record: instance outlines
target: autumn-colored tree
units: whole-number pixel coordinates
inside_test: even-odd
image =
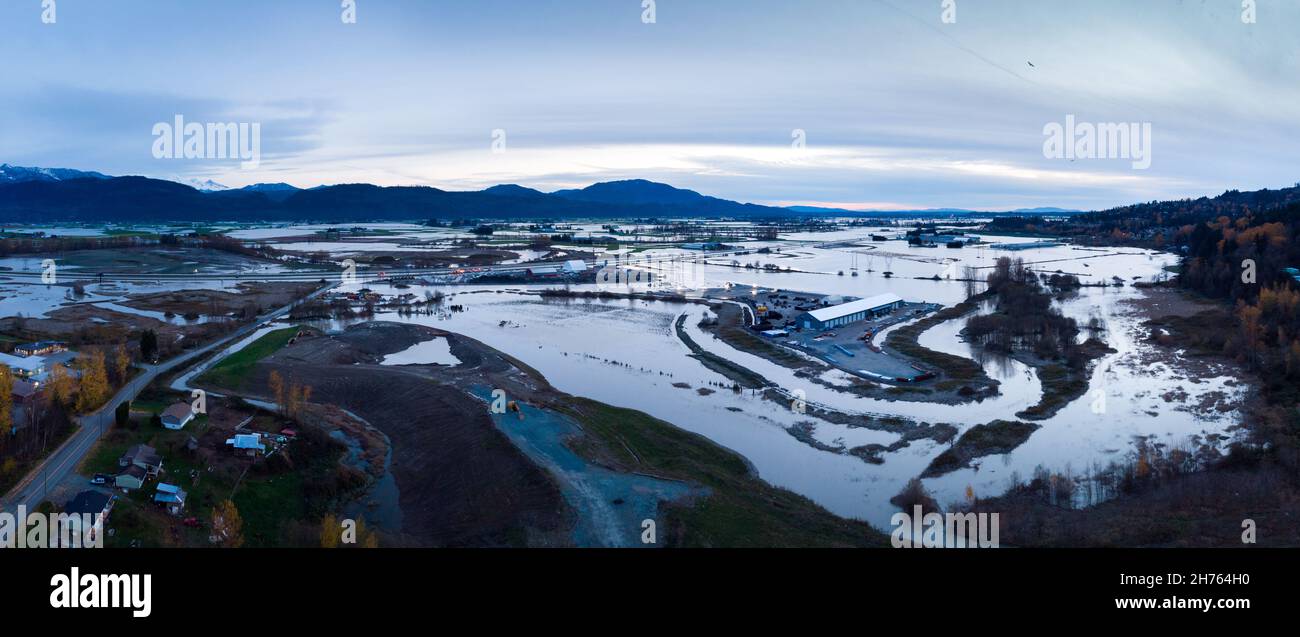
[[[1258,353],[1261,347],[1261,337],[1264,332],[1261,317],[1262,313],[1259,307],[1247,304],[1241,306],[1237,313],[1245,350],[1251,367],[1257,366],[1258,360]]]
[[[291,386],[288,392],[289,396],[289,408],[286,413],[289,417],[296,418],[300,416],[305,405],[309,401],[313,391],[311,387],[294,383]]]
[[[268,380],[268,386],[274,401],[280,410],[284,413],[285,407],[285,399],[284,382],[282,377],[278,371],[271,371]]]
[[[77,366],[80,376],[78,389],[75,402],[76,410],[84,413],[97,408],[108,396],[110,390],[103,352],[96,350],[84,355],[77,359]]]
[[[211,521],[212,530],[210,541],[224,548],[238,548],[242,546],[244,541],[242,533],[242,519],[234,502],[228,499],[218,504],[213,511]]]
[[[126,348],[123,344],[119,344],[115,350],[113,362],[116,377],[119,383],[125,383],[131,363],[131,358]]]
[[[280,413],[289,418],[296,418],[300,416],[303,408],[310,399],[313,392],[312,387],[305,385],[300,385],[291,380],[287,385],[278,373],[273,371],[268,379],[268,383],[274,395]]]
[[[321,524],[320,543],[322,548],[332,549],[338,546],[340,539],[340,534],[341,528],[337,519],[333,514],[329,514],[324,517]]]
[[[13,428],[12,410],[13,404],[12,391],[14,376],[11,369],[6,365],[0,363],[0,436],[7,438]]]
[[[54,402],[65,408],[71,404],[73,393],[73,379],[69,376],[61,365],[56,365],[50,370],[48,381],[49,394]]]
[[[378,538],[377,533],[369,528],[365,523],[364,519],[357,519],[355,532],[356,530],[357,545],[361,548],[378,548]]]

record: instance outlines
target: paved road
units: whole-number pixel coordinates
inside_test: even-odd
[[[29,511],[45,499],[50,489],[62,482],[79,464],[92,447],[113,424],[115,410],[123,401],[132,400],[155,378],[247,335],[264,323],[285,316],[294,305],[287,305],[239,328],[224,338],[156,365],[142,365],[143,372],[118,391],[100,410],[78,418],[79,429],[0,500],[0,510],[13,512],[20,505],[26,505]],[[311,298],[324,293],[335,286],[326,286],[305,298]]]

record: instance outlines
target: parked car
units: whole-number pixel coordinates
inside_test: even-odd
[[[91,478],[90,483],[93,485],[104,485],[108,484],[111,480],[111,476],[105,475],[107,474],[97,473]]]

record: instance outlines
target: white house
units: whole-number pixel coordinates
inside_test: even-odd
[[[195,415],[190,404],[182,402],[178,402],[168,407],[161,415],[161,420],[164,427],[170,430],[178,430],[183,429],[186,424],[194,419]]]
[[[586,272],[588,268],[585,262],[581,260],[568,260],[563,264],[563,269],[566,274],[577,274]]]

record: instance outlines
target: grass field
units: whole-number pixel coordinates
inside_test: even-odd
[[[286,346],[302,327],[291,327],[267,333],[249,345],[229,356],[199,376],[197,380],[198,384],[209,385],[229,389],[238,389],[259,361]]]
[[[888,546],[887,537],[866,523],[838,517],[803,496],[772,486],[755,476],[742,457],[704,438],[637,411],[615,407],[578,397],[555,407],[579,421],[585,432],[598,440],[599,451],[578,443],[577,451],[599,462],[601,453],[627,470],[681,480],[709,488],[710,494],[698,500],[673,503],[666,506],[667,520],[663,526],[668,546],[721,547],[851,547]]]

